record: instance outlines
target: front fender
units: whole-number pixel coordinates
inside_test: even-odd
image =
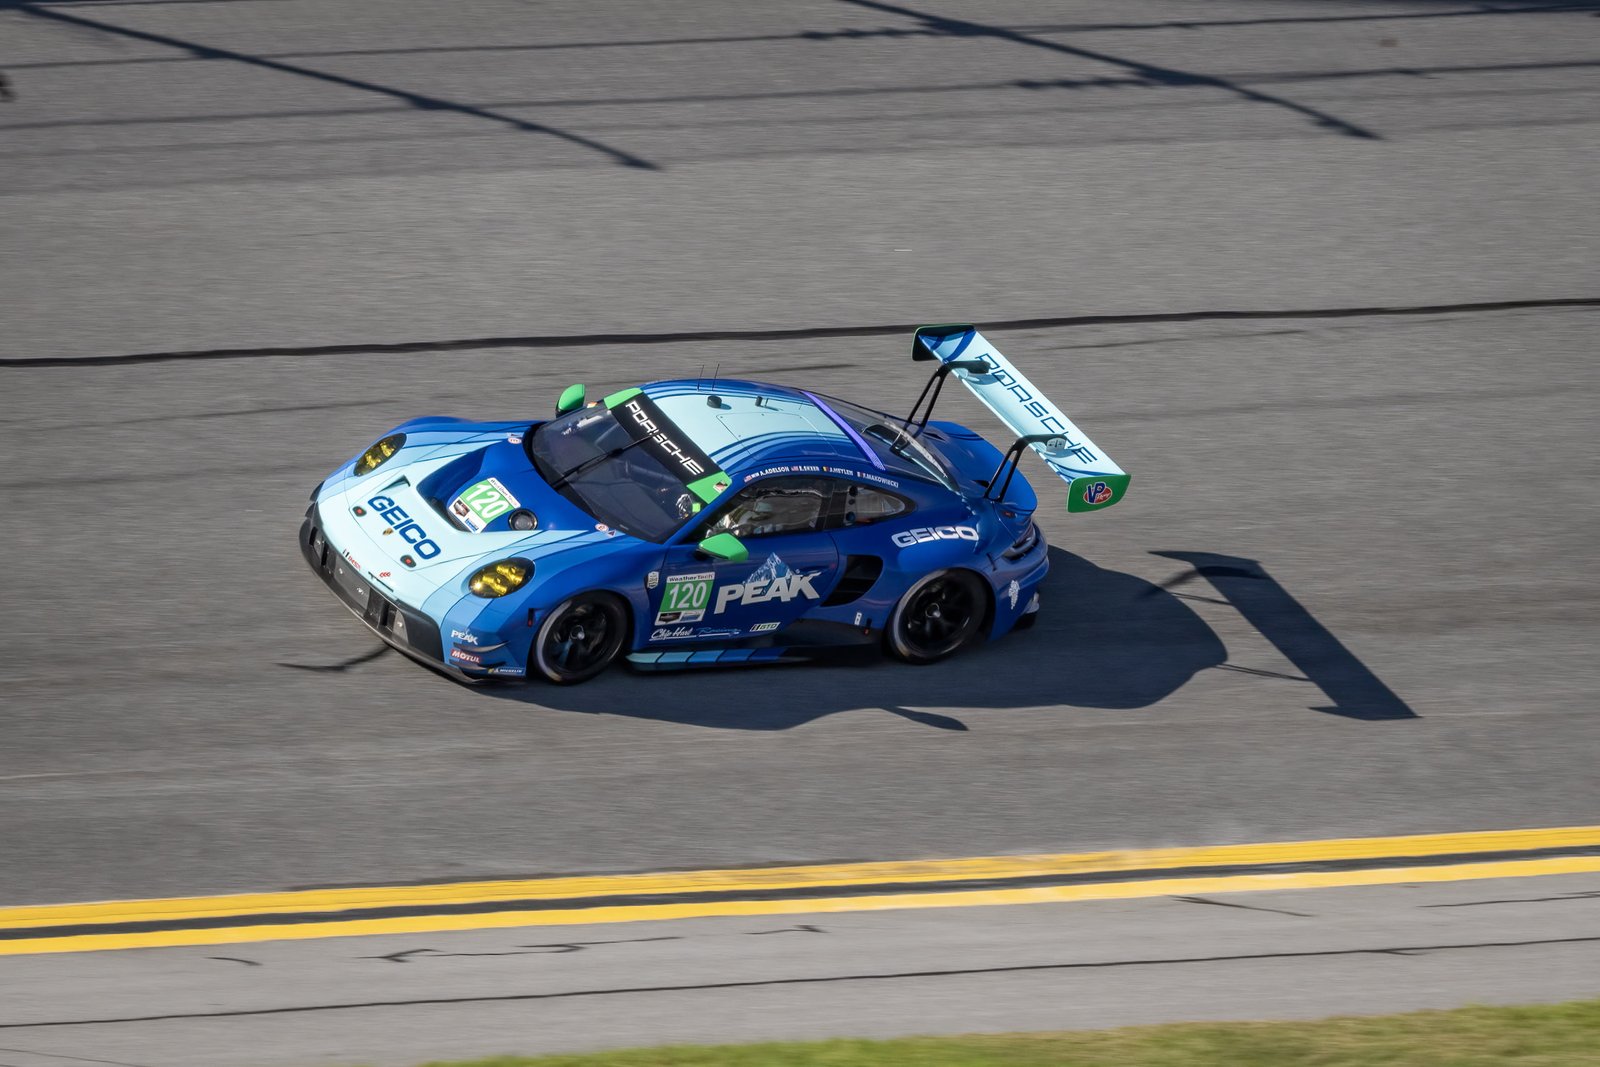
[[[442,613],[441,631],[464,630],[479,636],[493,634],[496,643],[504,643],[518,668],[525,666],[536,629],[547,613],[574,594],[592,591],[611,592],[624,600],[635,620],[648,613],[644,572],[659,566],[662,548],[647,541],[620,547],[603,541],[584,550],[569,551],[548,559],[534,559],[534,579],[525,587],[502,598],[484,599],[464,591],[464,581],[477,566],[462,575],[461,592]]]

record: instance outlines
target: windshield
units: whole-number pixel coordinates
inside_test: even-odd
[[[615,410],[593,405],[534,427],[525,439],[525,447],[540,476],[595,519],[631,535],[655,542],[663,541],[699,508],[701,504],[682,476],[681,463],[672,462],[658,447],[637,447],[652,444],[655,439],[638,435],[616,417]]]
[[[941,458],[918,438],[907,431],[903,419],[859,406],[849,402],[827,397],[827,405],[861,434],[886,466],[902,473],[932,478],[949,489],[957,490],[957,484]]]

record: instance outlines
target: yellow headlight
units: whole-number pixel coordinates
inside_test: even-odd
[[[492,563],[480,569],[472,575],[469,581],[469,591],[475,595],[486,598],[497,598],[513,592],[522,587],[533,573],[533,563],[519,558],[513,558]]]
[[[355,463],[354,472],[357,476],[363,476],[375,470],[398,452],[405,443],[406,434],[392,434],[380,440],[364,452]]]

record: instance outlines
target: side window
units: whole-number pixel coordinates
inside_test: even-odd
[[[865,486],[850,484],[846,492],[841,524],[846,527],[873,523],[902,514],[910,509],[909,502],[895,494]]]
[[[700,539],[719,533],[730,533],[741,539],[755,537],[816,531],[825,528],[824,516],[828,513],[837,483],[832,479],[816,477],[778,477],[764,480],[746,488],[708,520],[699,534]]]

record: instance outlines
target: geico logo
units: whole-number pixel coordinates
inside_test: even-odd
[[[425,559],[431,559],[439,555],[441,550],[437,544],[428,537],[422,527],[409,518],[408,514],[390,498],[382,494],[369,499],[368,504],[379,512],[382,519],[390,524],[395,532],[416,549],[418,555]]]
[[[895,534],[892,538],[893,543],[899,547],[910,547],[916,544],[944,540],[969,540],[975,542],[979,541],[979,535],[975,528],[968,526],[941,526],[930,528],[915,528]]]
[[[763,579],[741,584],[737,583],[728,585],[719,590],[715,613],[722,613],[728,605],[736,600],[741,605],[757,604],[772,601],[787,602],[800,595],[810,599],[818,599],[819,595],[811,584],[821,572],[815,571],[804,574],[793,573],[768,580]]]

